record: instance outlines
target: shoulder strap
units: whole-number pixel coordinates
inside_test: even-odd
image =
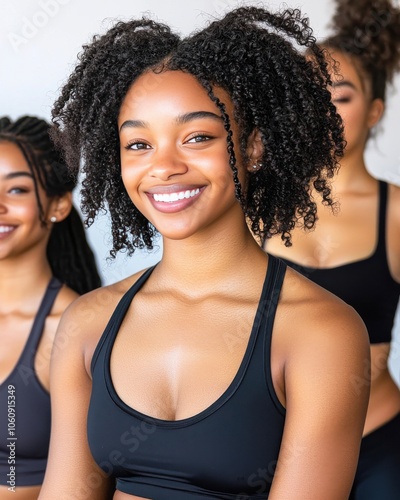
[[[50,313],[57,295],[63,284],[56,278],[53,276],[48,285],[34,320],[29,337],[27,342],[25,351],[29,356],[33,358],[42,335],[46,318]]]
[[[94,351],[91,363],[91,372],[93,373],[94,368],[100,352],[107,341],[107,345],[112,344],[116,336],[124,318],[132,300],[135,295],[153,271],[157,264],[155,264],[146,270],[132,286],[127,291],[120,300],[117,305],[107,324],[101,337]]]
[[[387,197],[388,187],[387,182],[379,181],[379,203],[378,226],[379,224],[378,233],[378,241],[377,248],[383,248],[386,257],[386,226],[387,204]]]
[[[272,334],[272,327],[276,311],[280,296],[281,289],[287,266],[284,261],[268,253],[268,266],[266,278],[260,301],[259,309],[260,315],[258,319],[259,322],[265,322],[265,332],[268,337]]]
[[[271,312],[271,305],[275,311],[278,303],[282,285],[286,270],[287,264],[281,259],[273,255],[268,254],[269,262],[268,266],[267,285],[265,291],[265,297],[268,301],[268,308]]]

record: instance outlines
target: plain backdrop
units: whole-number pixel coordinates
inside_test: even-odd
[[[0,115],[7,115],[14,119],[23,114],[32,114],[49,119],[52,104],[58,95],[60,88],[73,68],[83,44],[88,43],[93,35],[103,33],[117,20],[123,20],[148,14],[157,20],[170,24],[179,33],[187,34],[200,27],[214,17],[219,17],[226,11],[238,5],[250,4],[267,6],[274,10],[285,7],[300,8],[303,14],[308,16],[317,39],[324,38],[329,32],[329,21],[334,9],[333,0],[289,0],[285,3],[276,1],[259,2],[228,0],[19,0],[2,0],[0,22]],[[370,141],[367,153],[367,164],[370,171],[377,177],[400,185],[400,146],[398,120],[400,113],[400,77],[397,77],[389,92],[386,112],[376,137]],[[114,261],[107,259],[111,245],[108,216],[104,214],[88,230],[88,236],[95,253],[104,284],[113,283],[136,271],[153,264],[161,258],[162,250],[161,241],[153,253],[137,251],[131,258],[121,253]],[[398,313],[396,323],[390,361],[391,371],[400,383],[400,318]],[[79,193],[75,192],[75,201],[79,206]]]

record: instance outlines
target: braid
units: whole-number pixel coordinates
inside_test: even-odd
[[[20,149],[31,171],[33,178],[40,219],[43,225],[47,224],[40,199],[38,189],[39,183],[49,198],[63,195],[73,190],[75,183],[60,155],[51,140],[50,135],[51,125],[44,120],[33,116],[22,116],[13,122],[7,117],[0,117],[0,140],[5,140],[13,143]],[[66,219],[54,225],[51,232],[47,248],[47,257],[54,276],[79,293],[84,293],[101,285],[93,254],[86,239],[82,222],[74,206]]]
[[[97,273],[92,271],[96,268],[94,255],[91,249],[87,243],[83,225],[76,209],[73,206],[71,212],[67,218],[54,225],[47,248],[47,254],[52,268],[53,274],[63,280],[67,285],[78,293],[82,294],[101,286],[101,281]],[[57,259],[52,258],[53,255],[57,255]]]

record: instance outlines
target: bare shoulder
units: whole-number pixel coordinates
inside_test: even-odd
[[[391,209],[391,214],[399,224],[400,226],[400,186],[389,184],[389,201]]]
[[[73,317],[85,328],[107,321],[120,300],[128,290],[137,280],[143,274],[143,270],[113,284],[98,288],[81,296],[75,298],[68,306],[63,315],[63,322],[70,321]]]
[[[387,212],[387,254],[389,267],[393,278],[398,282],[400,282],[400,186],[389,185],[388,211]]]
[[[396,186],[395,184],[389,184],[389,195],[390,203],[393,203],[396,207],[400,207],[400,186]]]
[[[285,428],[270,498],[291,498],[292,491],[301,491],[301,498],[315,499],[320,497],[322,490],[326,493],[325,498],[347,498],[354,475],[369,397],[370,379],[370,364],[369,343],[365,326],[357,313],[340,299],[309,280],[292,269],[288,267],[283,286],[275,323],[272,349],[273,379],[280,400],[286,409]],[[332,469],[341,477],[341,481],[332,482]]]
[[[89,366],[94,350],[112,315],[122,297],[141,275],[143,270],[116,283],[98,288],[81,296],[74,298],[63,313],[59,325],[57,333],[56,344],[63,345],[67,343],[83,352],[86,366]]]

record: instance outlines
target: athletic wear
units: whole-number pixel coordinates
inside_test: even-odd
[[[378,221],[378,239],[375,251],[368,258],[332,268],[313,268],[294,263],[285,258],[286,263],[313,281],[341,298],[358,312],[367,327],[371,344],[377,343],[390,342],[394,319],[400,294],[400,285],[391,276],[387,260],[386,245],[386,217],[387,195],[387,183],[379,182],[380,195]]]
[[[391,334],[400,293],[400,285],[391,276],[387,260],[386,239],[387,183],[379,182],[378,240],[375,251],[368,258],[332,268],[321,269],[301,266],[286,259],[284,261],[310,279],[340,297],[357,311],[366,324],[371,344],[391,342]],[[359,460],[350,500],[396,500],[400,498],[400,415],[362,439]]]
[[[26,344],[15,367],[0,387],[0,484],[10,486],[7,482],[11,478],[10,471],[14,465],[16,486],[27,486],[40,485],[43,481],[48,452],[50,433],[50,399],[49,394],[41,384],[35,372],[34,365],[37,348],[43,332],[45,321],[51,310],[55,299],[62,285],[57,279],[52,278],[47,288],[36,316]]]
[[[353,488],[349,500],[398,500],[400,497],[400,413],[398,415],[376,430],[367,435],[362,439],[360,457]]]
[[[226,391],[209,407],[195,416],[176,421],[167,421],[147,416],[126,405],[118,396],[113,386],[110,373],[110,357],[114,342],[121,324],[132,300],[155,267],[148,269],[122,298],[112,316],[96,348],[92,361],[92,391],[88,417],[88,440],[94,459],[107,474],[116,480],[116,489],[131,495],[159,500],[218,499],[244,500],[248,498],[267,499],[279,452],[285,419],[285,410],[280,403],[273,387],[270,363],[270,350],[273,325],[281,287],[286,267],[280,260],[270,256],[266,279],[244,357],[236,375]]]

